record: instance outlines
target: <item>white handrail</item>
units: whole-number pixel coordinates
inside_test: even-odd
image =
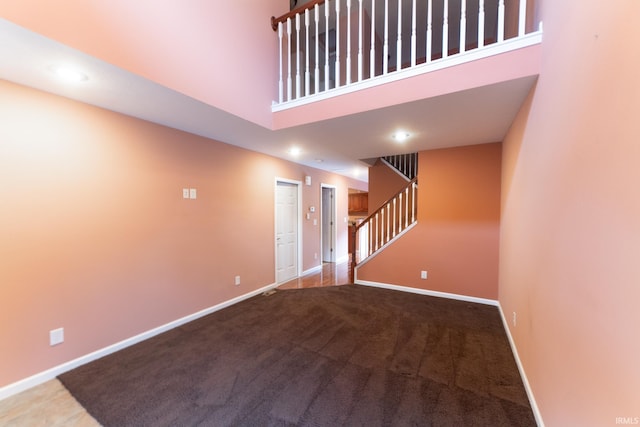
[[[315,1],[311,7],[292,12],[272,21],[278,37],[278,101],[274,104],[284,104],[303,98],[310,98],[338,88],[350,87],[358,83],[439,61],[474,50],[504,43],[508,37],[518,39],[527,37],[527,13],[531,0],[518,0],[517,13],[506,13],[505,0],[490,2],[478,0],[476,10],[473,2],[465,0],[383,0],[350,0],[326,0],[322,2]],[[505,34],[506,27],[517,28],[517,34]],[[477,31],[467,27],[477,21]],[[324,12],[324,21],[319,17]],[[381,53],[376,53],[381,46]]]
[[[382,249],[399,236],[417,221],[417,181],[413,180],[403,189],[359,225],[356,230],[355,243],[356,263],[359,263]]]

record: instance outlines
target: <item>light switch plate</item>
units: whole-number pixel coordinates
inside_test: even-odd
[[[190,190],[189,188],[189,198],[192,199],[196,199],[197,197],[197,190],[195,188],[191,188]]]
[[[183,199],[189,199],[190,193],[188,188],[184,188],[182,189]]]

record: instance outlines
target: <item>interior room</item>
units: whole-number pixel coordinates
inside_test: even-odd
[[[639,312],[640,194],[634,184],[639,181],[640,56],[632,41],[640,40],[640,2],[580,0],[297,0],[152,2],[23,0],[0,5],[0,425],[466,425],[611,426],[640,424]]]

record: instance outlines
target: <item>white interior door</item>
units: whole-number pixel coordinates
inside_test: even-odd
[[[298,276],[298,185],[293,183],[283,182],[278,181],[276,187],[276,280],[278,284],[294,278]]]
[[[323,186],[321,190],[322,192],[322,203],[321,207],[322,215],[322,262],[336,262],[336,252],[335,248],[336,240],[336,219],[335,196],[335,188]]]

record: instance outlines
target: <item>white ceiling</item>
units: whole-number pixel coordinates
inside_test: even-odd
[[[260,126],[167,88],[6,21],[0,19],[0,78],[6,80],[223,142],[367,181],[365,166],[361,159],[439,148],[493,142],[502,140],[519,108],[534,82],[535,77],[524,78],[433,98],[275,131]],[[72,63],[84,70],[89,77],[87,81],[71,84],[61,84],[49,70],[51,64]],[[391,131],[402,127],[413,135],[404,145],[395,144],[391,138]],[[287,151],[293,144],[303,149],[299,158],[292,158]],[[359,177],[354,174],[355,170],[361,171]]]

